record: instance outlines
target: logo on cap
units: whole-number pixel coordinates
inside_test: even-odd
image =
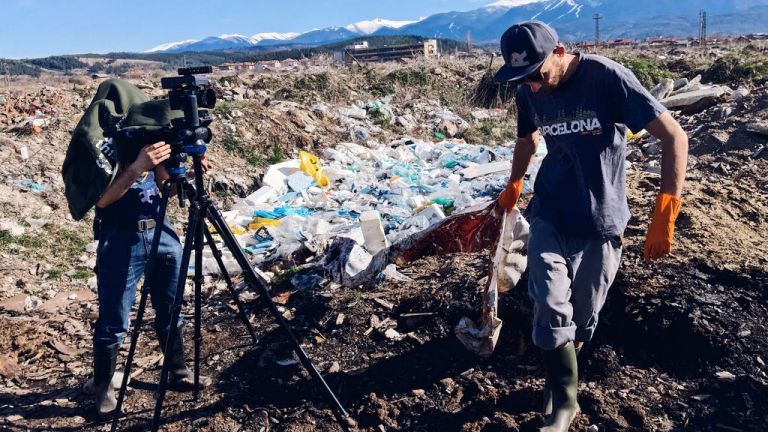
[[[528,52],[524,51],[521,53],[516,53],[514,52],[510,53],[508,63],[510,67],[525,67],[530,65],[530,62],[526,61],[525,58]]]

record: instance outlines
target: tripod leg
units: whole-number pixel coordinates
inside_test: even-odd
[[[150,288],[146,276],[152,272],[156,259],[162,232],[163,223],[165,218],[170,192],[172,186],[170,181],[166,181],[163,187],[159,213],[149,255],[148,262],[145,268],[145,276],[136,317],[132,331],[130,345],[124,368],[124,373],[119,392],[115,411],[111,426],[111,432],[116,431],[117,426],[125,396],[127,385],[130,375],[137,344],[142,325],[148,295]]]
[[[154,432],[158,431],[161,421],[161,414],[167,385],[169,370],[169,362],[165,360],[177,336],[178,327],[175,325],[178,321],[181,311],[189,264],[197,230],[202,214],[199,207],[195,202],[190,208],[187,231],[185,238],[178,281],[174,301],[171,312],[170,325],[167,340],[165,345],[164,360],[157,392],[157,397],[153,417],[151,429]]]
[[[229,291],[238,309],[238,314],[248,331],[254,344],[257,344],[258,340],[252,325],[247,316],[243,305],[238,294],[235,290],[234,285],[222,259],[221,252],[217,247],[213,238],[203,220],[204,234],[205,234],[207,243],[220,269],[222,275],[226,282]]]
[[[205,229],[203,209],[198,209],[200,215],[198,221],[195,231],[195,262],[194,285],[195,308],[194,311],[194,378],[193,399],[197,400],[199,396],[200,380],[200,363],[202,336],[201,333],[201,303],[203,276],[202,270],[203,266],[203,230]]]
[[[247,281],[258,289],[273,316],[285,332],[302,364],[309,373],[315,380],[317,384],[325,393],[333,409],[336,419],[343,431],[348,431],[351,419],[333,392],[301,346],[288,324],[270,297],[266,282],[257,275],[248,261],[234,236],[226,224],[222,216],[214,205],[209,205],[207,209],[208,220],[220,234],[225,244],[239,264]]]

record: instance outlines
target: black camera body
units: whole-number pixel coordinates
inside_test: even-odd
[[[104,129],[104,136],[112,139],[117,151],[118,158],[122,164],[128,164],[134,161],[141,147],[162,141],[171,145],[172,155],[165,163],[172,175],[183,175],[186,171],[184,165],[188,156],[193,154],[202,155],[207,149],[206,144],[212,140],[212,133],[209,127],[213,119],[208,110],[216,105],[216,95],[207,77],[200,74],[211,73],[213,68],[207,67],[182,68],[178,69],[179,76],[165,77],[160,80],[162,88],[168,90],[168,100],[149,101],[130,108],[126,116],[104,120],[110,126]],[[173,115],[172,111],[182,111],[184,116]]]
[[[212,72],[212,67],[207,66],[203,67],[198,67],[182,68],[178,69],[179,76],[161,78],[161,88],[169,90],[169,98],[171,109],[176,110],[183,110],[190,95],[194,94],[197,100],[197,104],[198,108],[210,109],[215,107],[216,100],[216,96],[207,77],[200,75]]]

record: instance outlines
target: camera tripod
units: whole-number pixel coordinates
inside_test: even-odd
[[[269,310],[290,341],[303,366],[325,394],[341,429],[347,432],[354,423],[322,376],[304,351],[287,322],[271,299],[266,281],[254,271],[222,215],[205,191],[201,158],[207,149],[205,139],[210,140],[210,131],[200,124],[196,94],[191,90],[184,99],[185,127],[179,135],[185,138],[178,144],[168,165],[171,177],[165,182],[145,276],[153,270],[158,250],[170,194],[175,185],[181,207],[189,198],[188,222],[175,297],[171,309],[170,327],[165,345],[164,360],[168,358],[179,329],[177,325],[181,312],[189,264],[193,248],[195,254],[193,282],[194,286],[194,341],[193,398],[198,399],[200,379],[201,312],[203,273],[203,249],[206,243],[210,249],[238,309],[238,316],[247,329],[254,344],[258,343],[254,330],[246,314],[206,222],[215,229],[237,262],[247,284],[257,289]],[[130,345],[111,429],[116,431],[144,316],[149,290],[148,284],[142,285],[140,301],[131,335]],[[151,430],[158,431],[162,421],[161,415],[169,376],[170,363],[166,360],[163,364],[157,391]],[[194,186],[186,177],[185,161],[191,156],[194,169]]]

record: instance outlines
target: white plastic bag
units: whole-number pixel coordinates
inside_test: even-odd
[[[512,289],[518,282],[527,265],[526,251],[529,232],[529,224],[516,207],[512,212],[504,215],[500,230],[499,240],[491,249],[490,277],[483,296],[483,306],[482,321],[478,324],[466,317],[462,318],[455,329],[456,335],[465,347],[479,356],[486,358],[493,354],[502,326],[502,321],[498,317],[498,294]]]

